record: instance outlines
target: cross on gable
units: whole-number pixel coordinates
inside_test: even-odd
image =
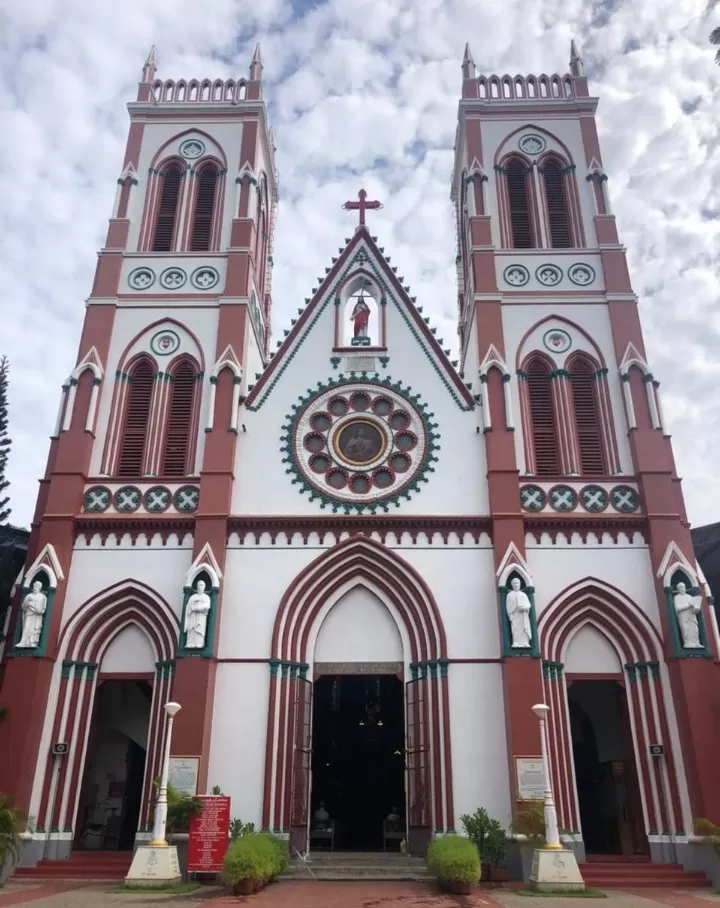
[[[367,201],[367,193],[363,188],[358,193],[358,201],[346,201],[342,206],[344,210],[358,210],[359,214],[359,220],[358,227],[365,226],[365,216],[366,210],[377,210],[383,207],[381,202],[377,200]]]

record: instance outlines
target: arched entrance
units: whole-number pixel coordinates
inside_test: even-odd
[[[356,536],[345,540],[313,561],[296,579],[281,601],[273,631],[263,822],[264,827],[290,834],[292,848],[302,853],[309,848],[311,819],[311,779],[313,740],[313,684],[326,677],[361,676],[369,681],[366,695],[364,680],[352,691],[353,683],[346,680],[341,683],[358,711],[356,722],[368,720],[377,706],[377,697],[392,698],[392,681],[385,680],[397,675],[403,686],[405,781],[407,796],[406,829],[409,851],[422,854],[433,831],[453,828],[453,814],[446,639],[439,612],[431,592],[417,572],[393,551],[366,537]],[[358,588],[365,591],[376,605],[365,605],[365,629],[345,636],[348,648],[344,660],[321,661],[324,620],[342,599]],[[400,649],[387,653],[388,659],[367,659],[364,630],[383,627],[383,622],[394,623]],[[377,818],[378,838],[382,842],[382,820]],[[396,805],[391,803],[386,808],[389,814]],[[397,705],[388,708],[395,715]]]
[[[663,658],[659,635],[644,613],[619,591],[593,578],[587,578],[566,590],[542,612],[538,624],[543,660],[545,696],[551,708],[549,731],[554,780],[561,826],[574,832],[581,832],[587,854],[631,856],[649,853],[648,836],[682,833],[683,826],[673,743],[669,735]],[[650,757],[650,744],[664,744],[663,759]]]
[[[63,630],[58,651],[58,694],[54,710],[52,741],[66,743],[66,753],[48,756],[38,811],[38,831],[58,830],[78,847],[99,848],[131,848],[137,831],[148,826],[152,778],[159,774],[162,704],[169,698],[178,632],[177,619],[168,606],[153,590],[135,581],[124,581],[96,596],[77,611]]]

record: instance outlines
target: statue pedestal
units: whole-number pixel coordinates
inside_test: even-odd
[[[151,846],[140,846],[136,851],[129,871],[125,879],[125,884],[130,887],[134,886],[149,887],[155,886],[161,887],[180,882],[182,879],[176,846],[157,847]]]
[[[543,849],[539,848],[534,850],[532,867],[529,882],[529,888],[541,891],[556,891],[560,892],[581,891],[585,889],[585,884],[580,872],[574,852],[564,848]]]

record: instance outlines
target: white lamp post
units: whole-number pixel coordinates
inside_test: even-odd
[[[544,815],[546,848],[557,849],[562,848],[559,838],[557,822],[557,816],[552,791],[549,755],[548,750],[546,720],[551,707],[545,704],[537,704],[532,707],[532,711],[538,719],[540,724],[541,750],[543,769],[545,779],[544,802]]]
[[[172,730],[174,718],[181,708],[181,705],[175,702],[168,702],[163,706],[168,717],[165,748],[162,766],[160,788],[155,810],[153,836],[150,847],[167,847],[166,834],[167,812],[167,792],[171,746]]]

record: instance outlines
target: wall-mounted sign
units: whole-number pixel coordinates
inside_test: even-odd
[[[516,757],[517,795],[519,800],[543,800],[545,793],[545,776],[541,757]]]
[[[179,793],[194,796],[197,794],[200,757],[171,757],[169,763],[169,772],[168,781],[171,786],[176,789]]]

